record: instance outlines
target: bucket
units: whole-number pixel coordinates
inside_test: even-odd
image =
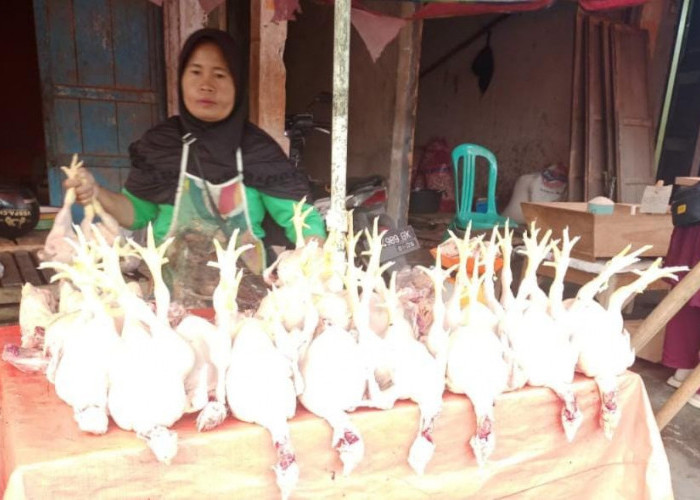
[[[411,192],[409,202],[409,212],[414,214],[433,213],[438,212],[440,207],[440,202],[442,198],[442,191],[430,189],[419,189]]]

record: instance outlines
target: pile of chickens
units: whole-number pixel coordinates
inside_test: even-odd
[[[96,434],[106,433],[109,420],[145,439],[159,461],[170,462],[177,452],[177,435],[169,428],[186,413],[196,412],[199,431],[213,429],[230,415],[267,428],[278,458],[273,468],[282,498],[289,497],[300,477],[288,422],[295,415],[298,401],[332,427],[332,441],[347,475],[364,458],[363,438],[348,413],[359,407],[391,408],[398,399],[410,399],[420,407],[420,418],[407,460],[413,470],[422,475],[434,452],[433,429],[441,409],[444,390],[466,395],[473,404],[477,426],[469,441],[477,462],[483,465],[495,447],[494,406],[502,393],[530,385],[550,388],[562,400],[561,423],[568,440],[574,439],[582,418],[572,384],[577,371],[597,380],[601,399],[601,427],[610,438],[621,416],[615,381],[635,359],[620,311],[626,300],[656,279],[673,276],[681,268],[663,268],[658,260],[633,283],[614,292],[607,309],[593,299],[612,274],[636,261],[645,248],[630,253],[629,247],[608,262],[604,270],[571,299],[563,300],[563,281],[577,237],[556,242],[533,226],[524,237],[527,266],[517,293],[512,293],[512,231],[494,229],[489,239],[451,236],[461,258],[455,268],[443,269],[439,246],[435,267],[418,267],[383,277],[391,263],[381,263],[382,233],[376,228],[355,234],[350,224],[347,237],[332,233],[323,247],[302,237],[305,216],[300,202],[294,213],[298,247],[284,252],[263,276],[271,289],[255,311],[239,311],[236,300],[243,271],[236,264],[248,246],[237,247],[237,233],[225,247],[214,240],[220,279],[213,296],[214,322],[192,315],[172,301],[161,273],[170,239],[156,247],[150,228],[146,245],[116,237],[110,240],[92,226],[74,227],[66,241],[72,258],[46,261],[41,266],[54,269],[61,283],[59,299],[28,289],[23,300],[34,312],[22,320],[23,339],[43,349],[50,360],[46,372],[59,397],[71,406],[80,430]],[[124,280],[121,267],[126,258],[140,257],[153,277],[153,302],[141,296],[140,288]],[[556,274],[548,293],[539,288],[535,271],[551,252]],[[358,265],[358,241],[364,236],[368,248],[365,268]],[[498,256],[503,262],[497,295],[494,264]]]

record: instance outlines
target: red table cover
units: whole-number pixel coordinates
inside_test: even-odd
[[[593,381],[579,376],[574,384],[585,419],[573,443],[567,443],[559,421],[560,403],[548,389],[528,388],[501,396],[496,405],[496,448],[489,463],[480,470],[466,441],[476,427],[471,404],[466,397],[446,393],[442,414],[435,428],[436,452],[423,477],[416,476],[406,462],[407,452],[416,434],[418,411],[416,405],[403,401],[390,411],[360,410],[351,415],[366,442],[365,459],[349,477],[342,477],[340,461],[330,445],[331,432],[326,423],[300,407],[290,427],[301,472],[300,482],[292,498],[406,498],[496,498],[510,496],[541,499],[558,498],[672,498],[669,465],[641,378],[630,371],[618,378],[623,417],[612,442],[605,439],[598,423],[599,398]],[[206,433],[197,433],[192,414],[174,425],[180,437],[180,450],[171,465],[159,464],[141,440],[111,424],[106,436],[91,436],[80,432],[72,419],[72,409],[56,397],[53,386],[40,374],[24,374],[6,362],[0,362],[0,489],[7,498],[278,498],[272,467],[275,458],[267,431],[259,427],[229,418],[219,429]],[[0,327],[0,345],[19,342],[18,327]]]

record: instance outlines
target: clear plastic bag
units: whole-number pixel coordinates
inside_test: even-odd
[[[11,364],[21,371],[27,373],[45,373],[50,358],[44,354],[42,349],[38,348],[24,348],[18,345],[12,344],[8,344],[4,346],[2,354],[2,360]]]

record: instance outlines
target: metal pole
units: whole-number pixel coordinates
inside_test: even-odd
[[[345,203],[346,191],[347,145],[348,123],[349,73],[351,0],[336,0],[334,8],[334,44],[333,79],[332,134],[331,167],[331,205],[327,217],[327,224],[330,231],[345,233],[347,228]]]
[[[683,0],[682,10],[680,14],[674,50],[666,90],[657,137],[654,162],[655,171],[658,176],[658,169],[664,141],[667,123],[677,72],[678,64],[687,26],[687,17],[689,9],[690,0]]]

